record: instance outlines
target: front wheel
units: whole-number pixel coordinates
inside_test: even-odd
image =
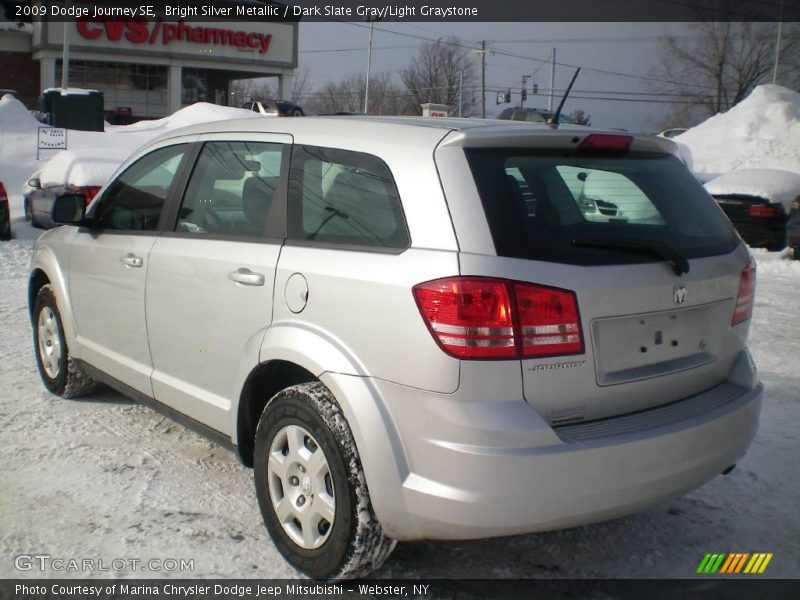
[[[334,398],[321,382],[296,385],[281,391],[267,403],[258,426],[255,441],[254,471],[257,497],[266,526],[278,550],[293,567],[310,577],[322,579],[344,579],[365,576],[381,566],[393,549],[396,542],[385,536],[372,508],[360,460],[350,428]]]
[[[33,330],[35,355],[40,375],[45,386],[50,392],[65,398],[77,397],[90,393],[96,386],[96,382],[76,364],[71,357],[64,337],[62,321],[51,286],[47,284],[39,290],[34,306],[34,314]]]
[[[800,260],[800,246],[793,246],[792,249],[792,256],[794,260]]]

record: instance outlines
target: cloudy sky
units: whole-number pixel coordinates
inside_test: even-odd
[[[573,65],[583,68],[565,108],[566,113],[579,108],[592,115],[592,125],[633,129],[650,129],[669,107],[662,96],[654,95],[654,71],[660,60],[659,44],[666,34],[689,36],[693,33],[681,24],[643,23],[411,23],[384,22],[375,24],[373,44],[372,72],[397,71],[407,65],[425,39],[456,36],[466,45],[477,45],[482,40],[487,40],[486,83],[488,89],[513,87],[519,90],[522,76],[533,74],[540,91],[537,97],[529,94],[526,106],[547,108],[547,93],[550,83],[550,56],[555,47],[557,60],[555,90],[565,90],[574,71]],[[300,65],[309,71],[309,85],[316,87],[330,81],[365,72],[369,29],[361,23],[301,23],[299,35]],[[487,93],[487,116],[493,115],[505,106],[496,106],[496,92]],[[515,94],[511,103],[517,105],[520,97]]]

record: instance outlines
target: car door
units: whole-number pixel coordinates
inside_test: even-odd
[[[160,224],[165,217],[165,206],[176,181],[176,175],[186,156],[188,144],[180,144],[156,149],[134,162],[113,181],[90,211],[93,227],[79,228],[70,256],[70,295],[76,321],[79,354],[83,360],[125,384],[147,395],[152,395],[150,380],[152,365],[148,344],[145,317],[145,284],[149,252],[159,234]]]
[[[218,137],[205,142],[190,175],[183,197],[169,221],[170,227],[151,249],[146,294],[147,324],[154,367],[152,385],[156,400],[218,431],[229,434],[231,401],[239,395],[247,373],[258,364],[259,345],[272,318],[273,280],[283,240],[282,207],[292,137],[287,135],[240,134],[240,138]]]

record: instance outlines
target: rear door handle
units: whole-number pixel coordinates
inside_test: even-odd
[[[130,253],[125,256],[121,257],[121,261],[126,265],[130,267],[143,267],[143,259],[131,253]]]
[[[240,268],[229,273],[228,278],[232,281],[245,285],[254,286],[263,286],[265,283],[265,276],[260,273],[254,272],[246,268]]]

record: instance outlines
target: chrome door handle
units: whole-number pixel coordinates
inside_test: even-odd
[[[260,273],[254,272],[246,268],[240,268],[229,273],[228,278],[232,281],[245,285],[256,286],[263,286],[265,283],[265,276]]]
[[[143,259],[130,253],[125,256],[121,257],[121,261],[127,266],[132,267],[143,267]]]

